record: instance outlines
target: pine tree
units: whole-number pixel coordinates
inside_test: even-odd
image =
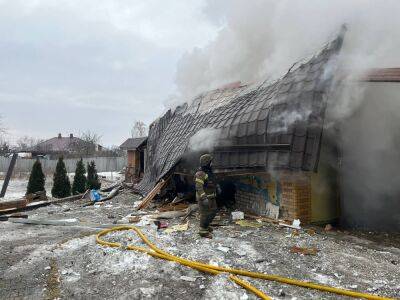
[[[44,188],[45,182],[45,176],[42,170],[41,162],[40,162],[38,158],[33,165],[30,175],[26,194],[34,193],[37,192],[41,191],[45,191],[45,186]]]
[[[87,165],[87,173],[88,171],[87,179],[87,188],[90,189],[100,189],[101,184],[98,179],[98,176],[95,163],[96,162],[92,161]]]
[[[86,182],[87,180],[85,175],[86,171],[83,163],[82,158],[77,162],[76,167],[75,174],[73,183],[72,188],[72,194],[76,195],[77,194],[84,193],[86,189]]]
[[[60,157],[56,166],[56,170],[54,174],[53,179],[52,196],[56,198],[63,198],[71,195],[71,187],[64,162],[62,157]]]

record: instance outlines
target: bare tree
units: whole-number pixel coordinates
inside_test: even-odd
[[[0,155],[4,155],[9,153],[10,151],[10,147],[9,143],[6,139],[3,134],[0,134]]]
[[[145,137],[147,133],[147,129],[145,123],[141,121],[135,121],[135,122],[131,130],[131,134],[132,138]]]
[[[101,135],[100,135],[89,130],[87,130],[87,131],[80,134],[80,139],[84,142],[76,141],[76,142],[73,148],[78,152],[80,152],[86,154],[93,154],[96,150],[97,147],[101,140]]]
[[[43,140],[37,138],[26,136],[22,136],[24,137],[20,137],[16,142],[17,145],[19,149],[24,151],[33,148]]]
[[[99,144],[101,140],[101,135],[98,134],[90,131],[91,130],[87,130],[87,131],[80,134],[80,138],[86,142],[88,142],[94,144]]]
[[[6,134],[7,132],[6,126],[5,128],[3,122],[3,117],[4,116],[0,115],[0,135],[2,136]]]

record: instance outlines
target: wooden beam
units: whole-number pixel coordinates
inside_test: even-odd
[[[167,180],[161,179],[155,186],[142,201],[139,205],[137,209],[138,210],[142,209],[147,207],[154,198],[161,190],[166,184],[168,182],[169,178]]]
[[[30,203],[26,199],[0,202],[0,215],[8,214],[10,213],[30,210],[44,206],[46,206],[52,204],[61,204],[59,203],[69,202],[82,199],[87,195],[86,191],[85,193],[71,196],[63,198],[56,199],[48,201],[39,201]]]
[[[24,207],[28,204],[28,200],[27,199],[23,199],[21,200],[4,201],[0,201],[0,211],[3,210],[13,208],[20,208]]]

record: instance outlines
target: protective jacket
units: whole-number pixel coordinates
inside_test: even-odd
[[[198,170],[195,175],[196,195],[196,199],[199,201],[203,200],[206,198],[211,199],[216,197],[216,187],[215,183],[213,179],[213,174],[209,174],[202,170]]]

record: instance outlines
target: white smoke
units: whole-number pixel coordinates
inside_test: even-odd
[[[398,15],[400,10],[400,0],[339,0],[331,1],[309,0],[255,0],[251,1],[239,0],[209,1],[207,12],[213,20],[221,24],[221,29],[215,40],[205,47],[193,49],[182,57],[177,67],[176,80],[179,96],[186,101],[201,92],[215,88],[225,83],[239,80],[245,83],[280,77],[297,61],[306,59],[320,49],[323,44],[333,38],[342,24],[347,24],[348,29],[340,56],[331,63],[325,71],[327,76],[335,67],[341,70],[337,82],[346,84],[335,85],[329,98],[327,116],[327,127],[334,131],[341,127],[340,136],[333,136],[333,139],[343,151],[343,159],[344,165],[340,168],[341,178],[346,178],[346,182],[341,183],[340,191],[345,193],[346,209],[342,214],[364,226],[381,224],[383,227],[400,230],[399,212],[400,208],[400,176],[398,176],[399,154],[400,110],[398,89],[373,89],[368,91],[364,85],[356,81],[368,68],[400,67],[400,19]],[[294,114],[286,117],[294,122],[308,116]],[[202,138],[198,138],[196,144],[202,145]]]
[[[268,127],[268,133],[272,133],[287,132],[288,128],[293,125],[297,122],[307,120],[311,114],[311,110],[307,110],[282,112],[282,113],[275,117],[274,121],[276,122],[274,127]]]
[[[394,0],[379,1],[369,0],[338,0],[334,1],[302,0],[295,1],[287,0],[255,0],[250,2],[242,0],[231,0],[229,1],[209,1],[207,12],[214,20],[223,24],[221,29],[215,40],[203,48],[196,48],[184,55],[177,66],[176,81],[178,91],[184,99],[188,100],[199,93],[233,81],[251,82],[268,77],[276,78],[282,74],[296,61],[307,57],[315,52],[324,43],[336,33],[342,24],[346,23],[349,27],[343,52],[347,68],[351,71],[373,67],[386,67],[400,64],[400,56],[396,54],[400,46],[400,19],[398,15],[400,8],[400,1]]]
[[[192,151],[212,151],[217,144],[219,139],[220,134],[220,130],[212,128],[203,128],[198,131],[193,135],[189,141],[189,149]]]

